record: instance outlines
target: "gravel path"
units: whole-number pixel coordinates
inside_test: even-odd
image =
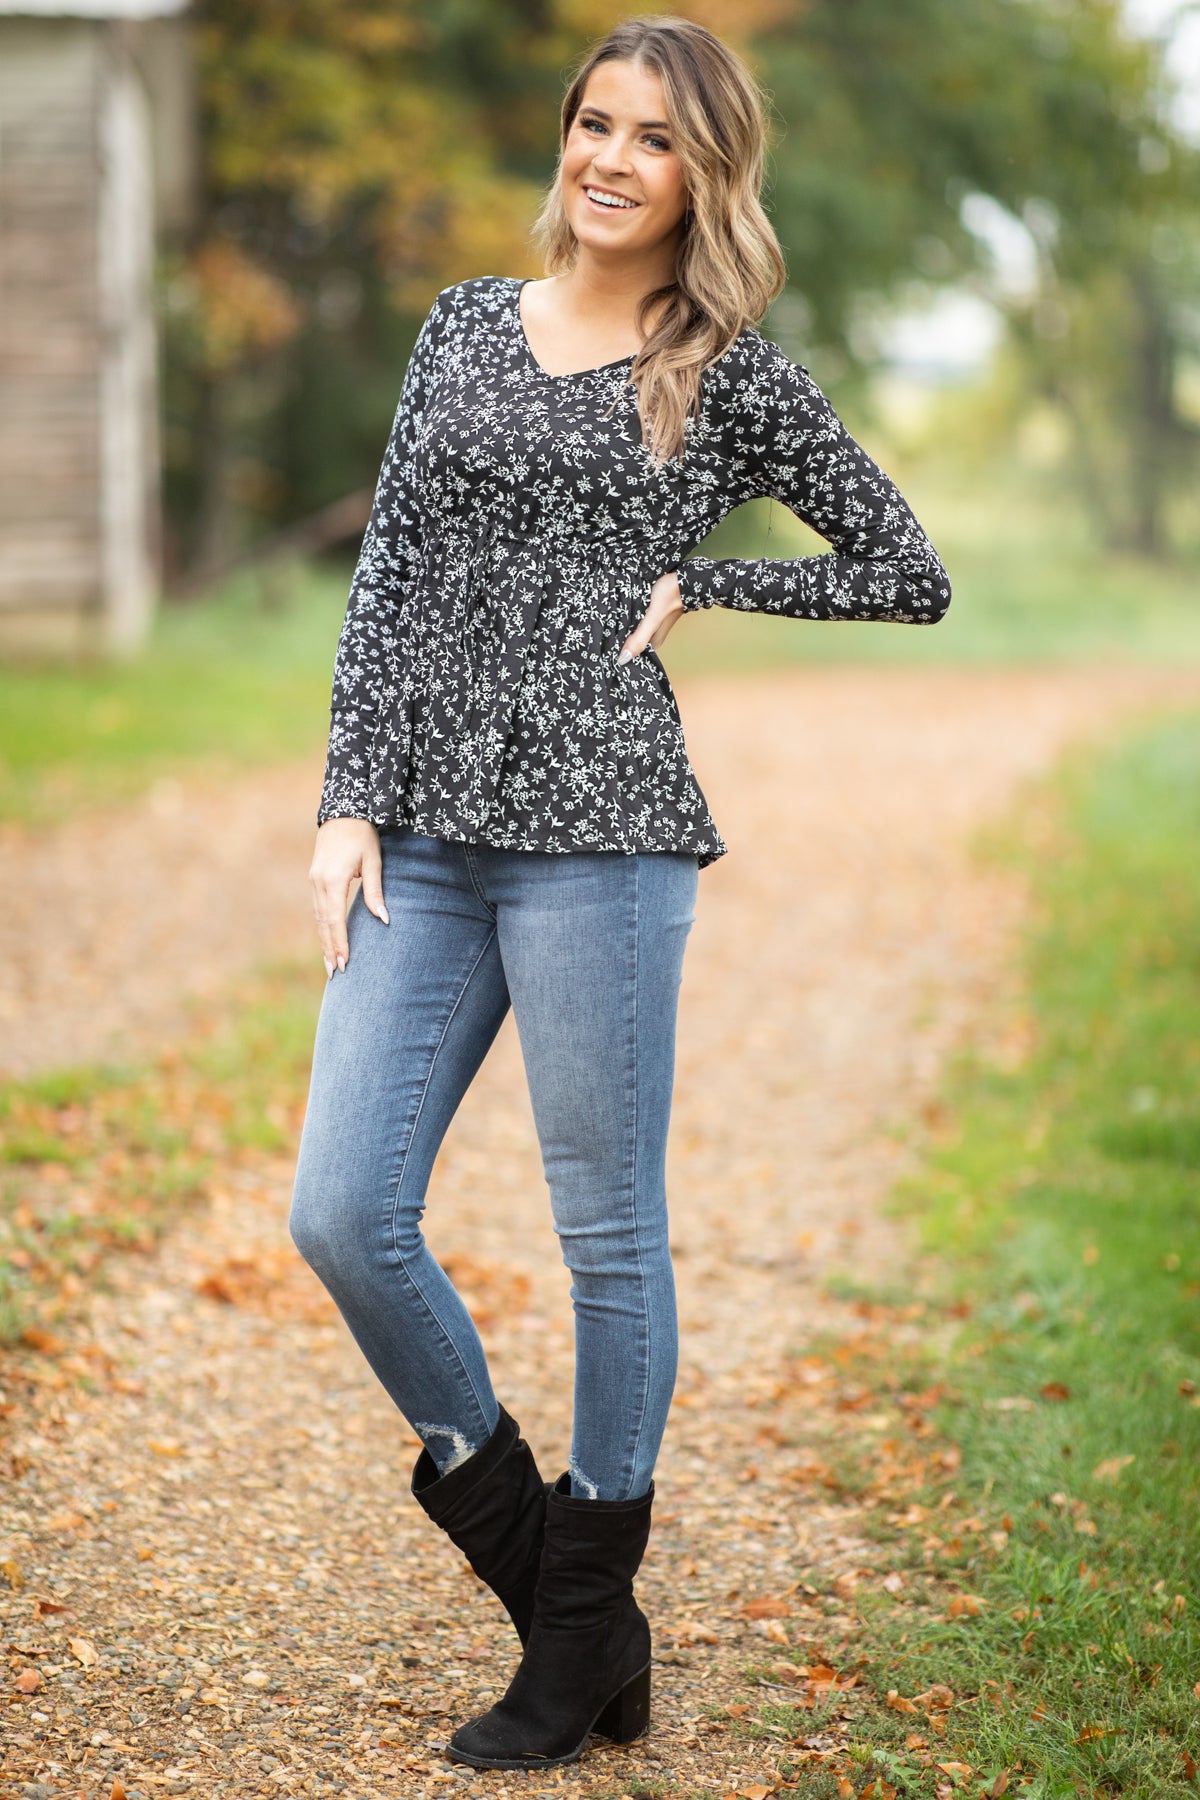
[[[879,1433],[828,1343],[921,1330],[918,1307],[856,1307],[838,1276],[905,1289],[920,1272],[879,1202],[908,1160],[948,1048],[996,1019],[1022,896],[1015,881],[971,866],[967,841],[1068,743],[1150,708],[1200,699],[1200,676],[1142,671],[985,672],[815,669],[679,685],[692,755],[732,854],[705,874],[685,969],[670,1170],[683,1348],[680,1388],[658,1474],[656,1525],[640,1585],[659,1653],[653,1734],[628,1750],[599,1749],[557,1775],[474,1775],[446,1764],[438,1750],[453,1722],[503,1688],[516,1648],[494,1602],[407,1494],[414,1443],[285,1235],[291,1161],[250,1153],[223,1170],[208,1210],[181,1223],[153,1257],[115,1259],[112,1290],[93,1296],[64,1357],[9,1356],[0,1403],[10,1475],[0,1507],[0,1592],[11,1665],[0,1733],[0,1796],[343,1794],[349,1798],[443,1794],[764,1794],[785,1746],[745,1732],[744,1668],[803,1650],[817,1686],[839,1668],[852,1712],[854,1591],[886,1574],[855,1507],[826,1477],[833,1433]],[[0,932],[10,1070],[162,1043],[187,1021],[180,992],[220,999],[256,956],[314,947],[305,881],[317,767],[250,777],[233,795],[184,784],[129,812],[47,834],[9,833]],[[509,1019],[448,1137],[435,1172],[428,1233],[481,1320],[500,1396],[521,1422],[548,1475],[566,1466],[571,1366],[567,1280],[552,1234],[514,1028]],[[790,1737],[819,1759],[839,1706]]]
[[[0,824],[0,1076],[20,1076],[67,1064],[140,1057],[185,1031],[196,1010],[230,990],[231,977],[261,956],[307,954],[315,943],[306,880],[314,835],[320,765],[266,769],[232,786],[201,778],[157,780],[138,805],[94,812],[44,832],[14,821]]]

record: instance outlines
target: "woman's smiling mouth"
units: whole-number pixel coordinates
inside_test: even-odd
[[[609,212],[633,210],[641,204],[615,192],[587,184],[583,190],[589,203],[595,210]]]

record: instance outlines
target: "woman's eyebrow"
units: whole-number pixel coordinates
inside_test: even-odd
[[[665,129],[669,128],[667,121],[640,121],[639,129],[661,128]],[[611,115],[599,108],[589,104],[580,110],[592,113],[601,118],[607,120],[611,120]]]

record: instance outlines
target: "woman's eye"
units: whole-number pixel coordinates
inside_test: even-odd
[[[666,151],[670,150],[669,142],[661,137],[653,134],[647,134],[645,141],[659,150]],[[602,121],[592,118],[581,120],[581,128],[588,132],[593,129],[604,131],[605,127]]]

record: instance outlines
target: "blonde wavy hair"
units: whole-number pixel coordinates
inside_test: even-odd
[[[623,20],[590,50],[571,80],[562,105],[559,162],[532,232],[549,275],[569,274],[578,256],[578,241],[567,220],[560,184],[563,151],[592,72],[602,62],[626,59],[658,74],[662,84],[673,149],[680,159],[689,198],[673,281],[644,295],[636,320],[642,333],[660,307],[658,323],[634,359],[629,378],[636,388],[645,444],[656,461],[683,454],[687,417],[699,414],[701,372],[727,350],[747,324],[756,324],[786,283],[786,267],[780,245],[760,201],[766,146],[765,106],[761,90],[745,63],[711,31],[688,19],[670,15],[644,15]]]

